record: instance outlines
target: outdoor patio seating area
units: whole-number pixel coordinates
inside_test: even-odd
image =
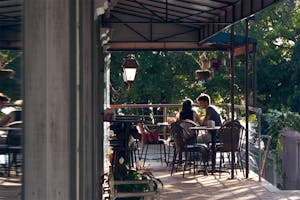
[[[247,180],[244,176],[242,170],[235,170],[235,179],[231,179],[230,171],[229,167],[225,172],[221,172],[221,177],[218,172],[213,174],[204,175],[203,173],[193,173],[193,171],[186,170],[184,178],[182,175],[182,168],[179,168],[177,172],[170,173],[171,167],[165,163],[162,165],[156,154],[157,150],[154,144],[149,147],[148,157],[143,170],[151,172],[154,176],[156,178],[162,181],[163,187],[158,186],[160,192],[153,199],[184,199],[188,200],[199,199],[212,199],[216,200],[220,199],[246,199],[265,200],[269,199],[276,200],[285,200],[289,199],[293,200],[300,199],[300,191],[284,191],[280,190],[267,181],[263,179],[260,182],[258,176],[259,175],[250,170],[249,178]],[[152,199],[148,197],[144,199]]]
[[[242,171],[237,170],[238,173],[235,179],[230,179],[229,173],[222,173],[221,179],[219,176],[219,172],[213,175],[209,174],[208,176],[203,175],[203,173],[195,174],[186,172],[184,179],[182,176],[182,171],[175,172],[171,177],[170,172],[170,168],[166,164],[162,165],[160,159],[152,159],[149,157],[144,166],[151,171],[155,177],[160,179],[163,183],[163,189],[159,191],[158,199],[178,199],[187,200],[212,199],[216,200],[221,199],[236,199],[275,200],[293,200],[300,199],[300,191],[281,191],[263,179],[260,183],[258,180],[258,175],[252,172],[250,174],[248,179],[244,179]],[[21,200],[21,176],[16,176],[12,173],[11,177],[0,177],[0,200]],[[149,156],[153,155],[152,150],[154,149],[150,149]]]

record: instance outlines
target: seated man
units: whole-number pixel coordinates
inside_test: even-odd
[[[222,124],[220,115],[214,107],[210,105],[211,103],[210,96],[202,93],[198,96],[197,101],[199,105],[199,107],[206,110],[206,114],[202,122],[201,121],[201,125],[207,125],[208,120],[212,120],[214,121],[216,126],[221,126],[221,124]],[[211,149],[213,153],[212,154],[212,169],[214,172],[215,168],[215,151],[216,137],[217,131],[210,131],[206,134],[202,135],[202,138],[199,139],[204,141],[201,141],[206,143],[211,139],[212,144]]]
[[[216,126],[221,126],[222,122],[221,121],[220,113],[217,111],[215,107],[211,105],[211,101],[209,95],[201,93],[197,98],[197,101],[199,105],[199,107],[206,110],[206,114],[202,122],[201,121],[201,125],[207,125],[208,120],[210,120],[214,121]]]

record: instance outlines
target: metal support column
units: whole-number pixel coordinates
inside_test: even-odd
[[[245,110],[246,114],[245,118],[246,128],[245,126],[246,142],[246,178],[248,178],[249,174],[249,126],[249,104],[248,79],[248,68],[249,49],[249,45],[248,34],[249,30],[248,25],[249,21],[248,17],[245,21],[245,69],[244,78],[245,96]]]
[[[231,32],[230,39],[231,37],[230,55],[230,90],[231,108],[231,121],[235,120],[234,119],[234,75],[235,77],[234,68],[234,25],[232,25],[231,28]],[[231,155],[231,179],[235,178],[234,177],[234,164],[235,158],[233,150],[233,146],[232,148]]]
[[[256,107],[257,105],[257,76],[256,55],[256,43],[253,47],[253,51],[252,56],[253,54],[252,59],[253,57],[252,62],[253,68],[252,66],[253,74],[253,81],[252,85],[253,89],[253,107]]]

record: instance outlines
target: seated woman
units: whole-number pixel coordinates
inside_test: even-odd
[[[2,109],[6,107],[7,103],[11,102],[10,101],[10,98],[4,94],[2,93],[0,93],[0,126],[3,126],[9,123],[10,121],[10,117],[9,115],[4,113],[2,110]]]
[[[193,103],[191,99],[187,99],[183,102],[182,107],[182,109],[177,116],[176,115],[177,120],[184,120],[188,119],[193,121],[197,123],[197,124],[201,124],[201,122],[200,118],[196,112],[192,109],[192,105]]]
[[[0,120],[0,126],[5,126],[13,122],[18,121],[22,121],[21,117],[22,113],[22,100],[18,100],[14,103],[14,107],[12,111],[11,111],[7,114],[3,114]],[[0,95],[0,107],[1,109],[5,107],[6,103],[10,100]]]

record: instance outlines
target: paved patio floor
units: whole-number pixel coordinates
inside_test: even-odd
[[[229,179],[232,177],[227,173],[222,173],[221,178],[219,178],[219,173],[212,175],[205,176],[202,174],[190,174],[186,173],[184,179],[182,176],[182,172],[178,172],[170,176],[170,171],[166,168],[160,168],[152,167],[153,174],[164,183],[163,189],[160,195],[160,199],[167,199],[196,200],[203,199],[220,200],[227,199],[264,200],[271,200],[300,199],[300,191],[281,191],[263,179],[260,183],[256,174],[252,173],[250,174],[250,178],[246,179],[243,177],[242,173],[238,173],[238,176],[234,179]]]
[[[21,176],[10,175],[12,176],[10,178],[6,177],[0,176],[0,200],[21,200]]]
[[[219,173],[213,174],[215,175],[210,174],[206,176],[203,173],[197,174],[186,172],[184,179],[182,176],[182,171],[175,172],[171,177],[170,172],[170,168],[166,164],[162,165],[159,160],[150,160],[146,162],[145,166],[151,170],[155,177],[160,179],[163,183],[163,188],[160,192],[159,198],[167,200],[199,200],[203,199],[208,200],[225,200],[230,199],[253,200],[300,200],[300,191],[281,191],[263,179],[259,183],[257,174],[251,172],[248,179],[244,178],[242,173],[238,169],[238,173],[234,179],[230,179],[230,173],[222,173],[219,179]],[[13,176],[9,178],[0,176],[0,200],[21,200],[21,176]]]
[[[164,184],[163,188],[160,193],[160,199],[173,200],[177,199],[184,200],[199,200],[203,199],[208,200],[227,200],[231,199],[252,200],[300,200],[300,190],[284,191],[278,189],[270,183],[263,179],[259,183],[258,175],[251,171],[248,179],[244,178],[243,172],[238,169],[234,179],[231,179],[231,175],[228,173],[221,173],[221,178],[219,177],[219,173],[211,174],[205,176],[203,173],[193,173],[185,172],[185,178],[182,177],[182,171],[179,171],[170,176],[170,168],[165,165],[161,165],[160,161],[146,161],[145,167],[150,168],[155,177],[160,179]]]

